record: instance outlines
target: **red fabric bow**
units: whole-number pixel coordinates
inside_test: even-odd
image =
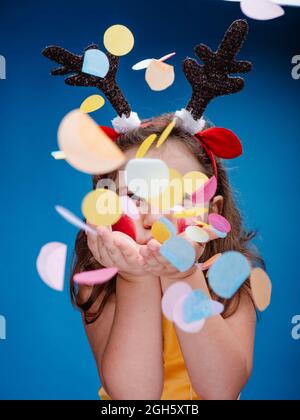
[[[213,127],[205,130],[194,135],[200,142],[203,147],[211,160],[216,178],[218,178],[218,174],[215,156],[224,159],[232,159],[237,157],[241,155],[243,151],[241,143],[238,137],[230,130],[223,128]],[[115,143],[119,135],[115,130],[110,127],[102,126],[101,128],[110,138]]]

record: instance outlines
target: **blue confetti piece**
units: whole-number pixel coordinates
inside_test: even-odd
[[[165,226],[168,230],[170,232],[171,236],[176,236],[177,232],[176,228],[172,222],[168,219],[165,217],[163,217],[158,220],[158,222],[159,222],[165,225]]]
[[[213,309],[212,302],[209,298],[203,291],[199,290],[195,290],[187,296],[184,302],[183,307],[183,318],[186,323],[190,323],[202,320],[202,319],[206,319],[214,315]]]
[[[178,237],[173,237],[168,240],[161,246],[160,250],[160,254],[176,268],[179,272],[184,272],[190,269],[193,265],[195,263],[196,255],[194,247],[187,241],[185,239]]]
[[[91,49],[87,51],[86,51],[82,68],[82,72],[85,73],[95,76],[103,78],[107,75],[110,66],[108,58],[105,53],[99,50],[95,49]]]
[[[234,251],[230,251],[221,255],[209,270],[208,275],[209,284],[215,294],[216,294],[222,298],[229,299],[233,297],[233,296],[247,279],[250,275],[251,271],[251,267],[249,262],[245,256],[238,252]]]

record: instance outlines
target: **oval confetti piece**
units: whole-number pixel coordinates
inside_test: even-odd
[[[178,328],[187,333],[196,333],[200,331],[204,326],[205,325],[205,321],[204,319],[196,322],[191,323],[187,323],[184,321],[183,314],[183,308],[184,302],[187,297],[187,295],[183,295],[183,296],[179,298],[179,299],[175,305],[173,311],[173,318],[174,322]]]
[[[188,295],[184,301],[183,306],[183,318],[184,322],[189,323],[202,320],[202,319],[206,319],[211,316],[212,312],[212,308],[211,301],[207,295],[199,289],[193,291]]]
[[[210,215],[209,213],[208,220],[209,224],[218,231],[225,233],[229,233],[231,230],[231,226],[227,219],[224,217],[218,214],[211,213]]]
[[[284,9],[279,5],[269,0],[241,0],[241,10],[247,17],[258,20],[269,20],[277,18],[284,15]]]
[[[51,153],[52,157],[56,160],[64,160],[66,157],[64,152],[60,151],[56,151]]]
[[[125,170],[125,181],[129,190],[138,197],[146,199],[160,195],[165,190],[169,184],[169,169],[163,161],[158,159],[131,159],[128,163]]]
[[[180,206],[176,207],[175,207],[174,211],[173,216],[178,219],[192,219],[196,217],[203,217],[208,211],[208,209],[206,208],[200,207],[184,208]]]
[[[214,176],[208,180],[204,185],[203,187],[199,187],[201,188],[195,192],[192,196],[192,200],[193,204],[197,204],[197,200],[200,199],[200,204],[204,199],[204,203],[208,203],[215,195],[217,190],[217,180],[215,176]]]
[[[173,312],[174,308],[180,297],[185,296],[190,293],[192,292],[192,288],[187,283],[183,282],[177,282],[172,285],[166,290],[162,299],[162,311],[165,316],[169,321],[173,321]]]
[[[139,220],[140,218],[140,214],[139,210],[134,201],[134,200],[126,195],[127,196],[120,196],[121,203],[122,209],[124,213],[125,214],[130,217],[134,220]]]
[[[195,262],[196,255],[194,247],[190,243],[184,239],[179,237],[173,237],[168,240],[161,246],[160,250],[160,254],[175,267],[178,271],[183,272],[187,271],[192,267]]]
[[[256,305],[258,309],[262,312],[267,309],[270,304],[271,300],[272,290],[272,284],[270,279],[267,274],[263,269],[259,268],[255,268],[251,273],[250,280],[253,298]]]
[[[104,44],[106,49],[112,54],[116,56],[123,56],[129,53],[133,49],[134,45],[134,37],[132,33],[126,26],[122,25],[114,25],[107,29],[104,35]]]
[[[147,68],[153,59],[147,59],[143,60],[135,64],[132,68],[134,70],[142,70]]]
[[[214,316],[219,315],[223,313],[225,308],[223,304],[219,302],[211,300],[212,312],[212,316]]]
[[[91,96],[90,96],[83,101],[80,108],[80,111],[84,113],[91,113],[96,111],[104,106],[105,102],[104,98],[102,96],[98,95],[93,95]]]
[[[177,205],[182,203],[183,201],[184,190],[183,185],[183,179],[180,173],[174,169],[170,168],[169,171],[169,182],[167,187],[160,195],[155,197],[151,197],[148,201],[151,206],[152,213],[162,213],[169,212],[170,209]]]
[[[108,58],[105,53],[97,49],[90,49],[85,52],[84,57],[82,69],[82,72],[91,75],[98,77],[103,78],[107,75],[110,66]]]
[[[92,228],[83,222],[81,219],[65,208],[61,206],[55,206],[56,211],[60,214],[60,216],[66,220],[68,222],[81,230],[85,230],[84,231],[89,233],[94,236],[98,236],[96,230]]]
[[[89,193],[84,199],[82,203],[82,212],[87,221],[92,224],[98,226],[111,226],[118,222],[122,215],[122,208],[120,199],[118,195],[114,192],[110,190],[104,189],[98,189]]]
[[[153,238],[157,240],[158,242],[162,244],[172,237],[172,236],[176,236],[177,231],[176,230],[175,226],[166,218],[162,218],[155,222],[152,226],[151,233]]]
[[[230,251],[222,254],[222,255],[212,266],[208,272],[208,278],[210,286],[216,295],[226,299],[232,298],[233,296],[247,279],[251,272],[251,267],[249,262],[243,254],[235,251]]]
[[[197,192],[203,191],[203,197],[199,197],[197,201],[198,204],[202,202],[203,205],[204,203],[204,191],[202,187],[204,186],[204,185],[209,179],[206,175],[201,172],[195,171],[193,171],[188,173],[183,177],[184,181],[184,187],[185,193],[191,195],[197,191],[199,191]],[[192,202],[195,203],[195,201]]]
[[[208,270],[219,258],[219,257],[223,254],[219,253],[215,255],[206,261],[201,265],[201,270],[204,271]]]
[[[175,52],[168,54],[162,57],[157,61],[159,61],[163,62],[171,58],[175,55],[176,55],[176,52]]]
[[[136,156],[135,158],[138,159],[144,158],[144,157],[147,153],[157,138],[157,136],[156,134],[153,134],[148,137],[148,139],[147,137],[137,151]]]
[[[157,143],[157,148],[160,148],[168,138],[173,130],[176,124],[177,119],[175,117],[172,122],[167,126],[161,135]]]
[[[209,242],[210,240],[208,233],[203,229],[200,228],[196,226],[189,226],[185,231],[185,233],[189,239],[195,242],[200,243],[204,243],[202,244]]]
[[[37,259],[37,269],[40,276],[43,281],[51,288],[57,291],[63,291],[64,285],[65,268],[66,264],[67,250],[67,246],[62,243],[50,243],[43,246],[41,250]]]
[[[92,175],[106,174],[119,168],[126,160],[124,155],[121,151],[99,127],[89,115],[83,113],[79,110],[74,110],[63,119],[59,127],[58,134],[58,141],[60,148],[65,154],[67,162],[76,169],[85,173]]]
[[[152,60],[148,67],[146,71],[146,81],[150,88],[154,91],[162,91],[168,88],[174,83],[175,77],[174,67],[162,62],[156,60]]]
[[[79,273],[74,276],[73,278],[74,282],[80,285],[93,286],[103,284],[111,280],[118,273],[118,269],[113,267],[109,268],[106,268],[98,270],[91,271]]]

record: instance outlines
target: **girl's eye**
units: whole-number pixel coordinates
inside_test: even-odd
[[[132,193],[128,193],[127,196],[132,199],[135,203],[136,205],[140,205],[141,204],[143,200],[139,197],[138,197]]]

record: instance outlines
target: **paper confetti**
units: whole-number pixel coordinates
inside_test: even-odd
[[[176,236],[177,231],[175,226],[173,225],[171,221],[164,217],[162,217],[156,222],[152,225],[151,233],[153,238],[157,240],[158,242],[162,244],[168,240],[173,236]]]
[[[204,244],[210,241],[210,239],[208,233],[203,229],[196,226],[189,226],[185,231],[186,236],[191,240],[198,243]]]
[[[169,87],[173,84],[175,80],[175,76],[174,67],[165,63],[161,62],[157,60],[152,60],[146,71],[146,76],[145,74],[146,81],[150,88],[154,91],[163,91]]]
[[[99,95],[92,95],[85,99],[86,100],[82,102],[80,109],[81,112],[86,113],[91,113],[96,111],[103,107],[105,103],[105,101],[103,97]]]
[[[150,199],[150,197],[155,197],[160,195],[169,185],[169,169],[163,161],[158,159],[131,159],[128,163],[125,170],[125,181],[129,190],[138,197],[146,199]]]
[[[160,254],[175,267],[178,271],[183,272],[187,271],[192,267],[195,262],[196,255],[194,247],[190,243],[184,239],[179,237],[172,237],[163,244],[160,249]]]
[[[85,52],[83,64],[82,68],[82,72],[94,76],[98,77],[103,78],[107,75],[110,66],[108,58],[105,53],[99,50],[95,49],[90,49]]]
[[[219,257],[223,254],[219,253],[215,255],[206,261],[202,264],[201,265],[201,270],[204,271],[208,270],[219,258]]]
[[[60,151],[56,151],[51,153],[52,157],[56,160],[64,160],[66,157],[64,152]]]
[[[202,290],[198,289],[191,292],[186,298],[183,303],[183,320],[187,323],[191,323],[212,317],[221,313],[224,311],[224,306],[218,302],[212,301]]]
[[[271,300],[272,290],[272,284],[270,279],[265,271],[260,268],[255,268],[251,273],[250,278],[250,282],[254,301],[258,309],[262,312],[267,309],[270,304]]]
[[[204,190],[203,187],[205,183],[209,180],[207,176],[206,175],[202,173],[197,171],[187,173],[183,178],[184,180],[184,189],[186,194],[193,195],[197,190],[198,192],[198,197],[197,204],[201,204],[200,203],[204,204]],[[203,193],[202,197],[200,197],[200,191],[203,191]],[[195,205],[195,200],[194,203]]]
[[[82,212],[87,221],[92,224],[98,226],[111,226],[118,222],[122,215],[122,208],[121,201],[118,195],[114,192],[110,190],[106,189],[97,189],[87,194],[82,203]]]
[[[142,70],[147,69],[150,64],[153,60],[156,60],[153,58],[149,59],[146,59],[139,62],[135,64],[132,68],[134,70]],[[173,57],[176,53],[174,52],[169,54],[168,54],[160,58],[158,61],[163,62]]]
[[[163,313],[165,316],[169,321],[173,321],[173,311],[175,306],[179,299],[180,298],[187,295],[192,292],[192,288],[185,282],[177,282],[173,284],[166,290],[162,299],[162,309]]]
[[[107,50],[112,54],[116,56],[123,56],[129,53],[133,49],[134,45],[134,37],[131,31],[126,27],[122,25],[114,25],[107,29],[104,35],[104,44]]]
[[[60,214],[60,216],[66,220],[68,222],[81,230],[85,230],[84,231],[89,233],[94,236],[97,236],[97,231],[86,224],[78,217],[71,212],[67,209],[61,206],[55,206],[56,211]]]
[[[36,267],[40,277],[46,285],[53,289],[57,291],[63,291],[64,285],[65,268],[66,264],[67,251],[67,247],[65,244],[57,242],[51,242],[42,247],[42,248],[37,259]]]
[[[215,176],[211,178],[201,187],[192,195],[192,200],[193,204],[198,204],[199,199],[201,204],[203,199],[205,203],[207,203],[215,196],[217,189],[217,180]]]
[[[192,219],[198,217],[202,217],[208,212],[207,208],[200,207],[184,208],[182,206],[178,206],[172,209],[174,211],[173,216],[178,219]]]
[[[231,230],[231,226],[227,219],[222,216],[218,214],[211,213],[210,215],[209,213],[208,220],[209,224],[218,231],[225,233],[229,233]]]
[[[103,284],[111,280],[118,273],[118,269],[113,267],[109,268],[106,268],[98,270],[91,271],[79,273],[74,276],[73,279],[75,283],[82,285],[93,286]]]
[[[129,198],[126,194],[126,196],[120,196],[120,199],[123,212],[128,216],[134,220],[139,220],[140,218],[140,214],[139,210],[134,201],[130,196]]]
[[[159,148],[162,146],[169,137],[174,128],[176,124],[177,119],[175,117],[172,122],[167,126],[161,135],[157,143],[157,146],[155,147]]]
[[[126,160],[124,155],[121,151],[99,127],[89,115],[83,113],[79,110],[75,110],[68,114],[61,122],[58,132],[58,141],[60,149],[64,152],[68,163],[76,169],[90,175],[105,174],[118,169]]]
[[[184,317],[183,306],[188,294],[179,298],[179,299],[175,305],[173,311],[173,320],[177,327],[183,331],[187,333],[195,333],[199,332],[203,328],[205,324],[205,320],[203,319],[199,321],[188,323],[184,321]]]
[[[245,256],[238,252],[230,251],[222,254],[212,266],[208,272],[208,278],[210,286],[216,295],[222,298],[229,299],[233,297],[234,295],[250,275],[251,269],[250,263]]]
[[[285,12],[283,8],[277,4],[276,4],[269,0],[241,0],[241,10],[247,17],[258,20],[269,20],[277,18],[283,16]]]
[[[153,134],[148,137],[147,137],[139,148],[136,154],[136,159],[139,159],[144,158],[144,157],[147,153],[153,144],[156,140],[157,139],[157,135],[155,134]]]

